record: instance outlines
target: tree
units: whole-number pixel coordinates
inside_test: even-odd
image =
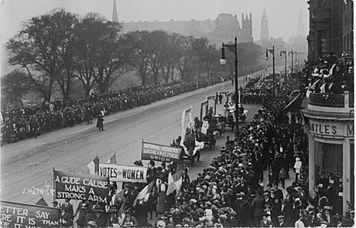
[[[65,46],[68,26],[74,17],[73,15],[63,10],[58,10],[50,12],[52,13],[30,19],[23,29],[8,42],[6,47],[10,54],[9,64],[18,65],[26,70],[38,90],[42,93],[45,100],[50,101],[52,93],[53,84],[59,76],[62,71],[62,67],[63,65],[59,53],[61,48]]]
[[[73,15],[70,17],[66,17],[62,22],[62,38],[63,42],[61,44],[58,48],[58,55],[60,58],[60,66],[61,72],[57,75],[56,80],[60,87],[64,100],[68,100],[70,95],[71,82],[74,78],[75,74],[74,74],[76,68],[74,62],[75,49],[74,40],[75,36],[75,32],[74,28],[78,23],[78,19]]]
[[[101,38],[101,34],[105,32],[104,19],[100,18],[97,14],[90,13],[75,26],[76,34],[74,40],[75,50],[75,54],[74,58],[76,70],[76,76],[82,83],[86,97],[88,96],[91,90],[94,86],[98,77],[97,74],[99,74],[98,70],[97,57],[99,50],[99,42]]]
[[[1,78],[1,89],[2,93],[1,95],[3,99],[3,105],[10,104],[18,105],[23,108],[22,98],[27,94],[33,90],[33,86],[34,86],[30,77],[25,73],[18,70],[15,70]]]
[[[192,51],[194,55],[196,58],[198,66],[198,75],[200,76],[202,69],[204,61],[205,56],[207,55],[208,41],[206,38],[201,38],[199,39],[195,39],[192,43]]]
[[[183,80],[187,80],[187,73],[192,67],[192,61],[193,57],[192,44],[195,39],[192,36],[186,37],[178,35],[176,41],[178,45],[178,49],[176,65],[178,70],[180,71],[182,81]]]
[[[164,58],[168,55],[165,55],[169,47],[169,36],[166,32],[162,31],[154,31],[149,33],[149,35],[144,39],[147,39],[147,42],[150,47],[150,51],[148,61],[152,78],[155,85],[159,84],[159,73],[163,66]]]
[[[119,34],[121,27],[119,23],[112,22],[106,21],[108,22],[104,22],[104,30],[101,34],[101,37],[98,42],[98,51],[96,57],[96,62],[98,70],[98,74],[94,76],[99,89],[100,93],[105,93],[115,80],[121,75],[127,71],[127,56],[129,55],[129,51],[128,42],[124,36],[119,37]]]
[[[144,39],[149,35],[149,31],[137,31],[135,32],[130,32],[126,34],[126,38],[129,42],[130,49],[132,50],[129,63],[132,66],[137,69],[139,75],[142,81],[142,84],[145,88],[147,85],[147,78],[149,75],[151,70],[149,66],[149,60],[151,57],[152,53],[152,49],[148,40],[149,39]]]
[[[179,44],[181,36],[177,34],[173,34],[168,37],[164,50],[162,50],[163,59],[161,67],[162,74],[164,79],[167,84],[169,80],[170,77],[172,81],[173,79],[175,68],[179,60],[180,56],[180,46],[179,48],[180,42]]]

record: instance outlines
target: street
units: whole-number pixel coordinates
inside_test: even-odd
[[[182,110],[192,106],[194,115],[199,117],[200,111],[200,103],[209,95],[215,95],[216,91],[232,90],[231,82],[226,82],[218,85],[163,100],[147,106],[136,108],[104,117],[104,131],[100,133],[95,126],[95,122],[91,125],[81,125],[63,129],[13,144],[5,145],[2,150],[1,169],[2,176],[1,199],[27,203],[36,203],[42,194],[47,202],[52,202],[52,196],[48,193],[52,187],[52,169],[77,173],[88,173],[87,165],[97,154],[101,162],[106,162],[116,151],[117,163],[129,165],[140,158],[142,140],[167,145],[181,133],[181,116]],[[206,167],[215,155],[212,151],[207,152],[203,151],[200,162],[197,162],[191,170],[191,175],[196,176],[198,171]],[[144,161],[145,166],[149,162]]]

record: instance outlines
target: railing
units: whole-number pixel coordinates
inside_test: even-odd
[[[311,93],[310,95],[310,99],[309,103],[310,105],[326,107],[338,107],[342,108],[345,107],[345,103],[344,94],[333,94],[315,93]]]

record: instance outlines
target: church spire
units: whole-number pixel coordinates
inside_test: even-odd
[[[113,9],[112,18],[112,22],[119,22],[118,19],[117,10],[116,5],[116,1],[114,0],[113,3]]]
[[[261,21],[261,25],[260,36],[261,40],[269,40],[269,39],[268,22],[265,9],[264,8],[262,17]]]
[[[300,8],[298,21],[297,34],[295,35],[300,36],[305,36],[304,25],[303,21],[302,12]]]

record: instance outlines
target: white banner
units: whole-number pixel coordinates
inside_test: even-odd
[[[103,163],[99,163],[99,176],[109,177],[110,181],[129,182],[136,182],[145,183],[148,181],[146,180],[147,174],[147,169],[146,167],[134,166],[127,166],[115,164]]]

